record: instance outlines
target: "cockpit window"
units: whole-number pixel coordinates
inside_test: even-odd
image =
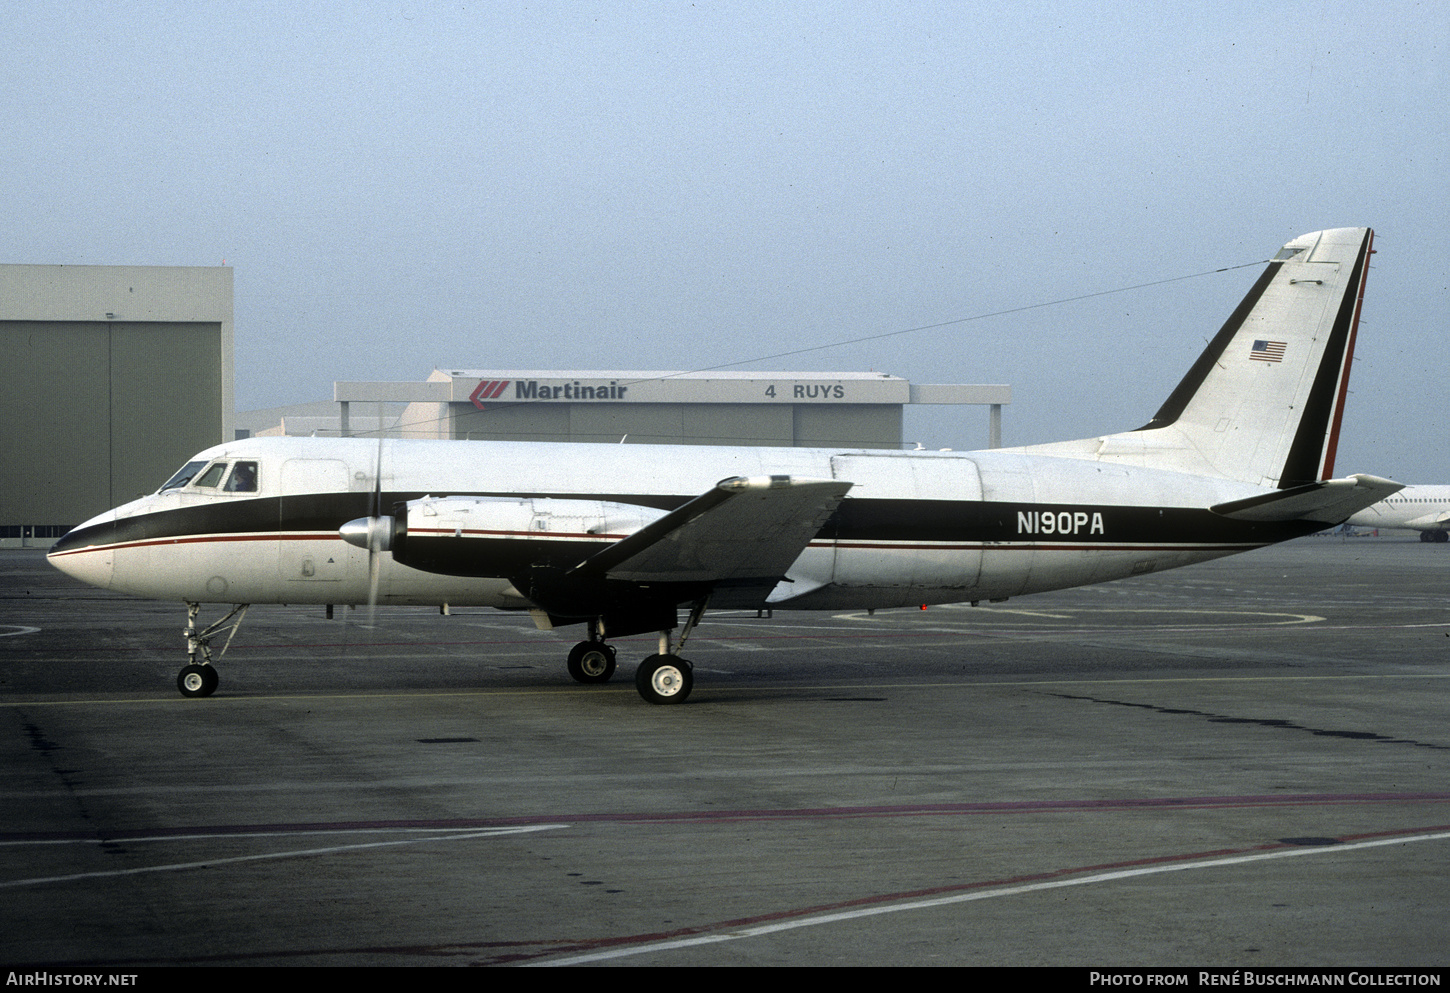
[[[239,461],[235,465],[223,488],[225,492],[257,492],[257,463],[253,461]]]
[[[203,460],[189,462],[184,466],[169,480],[162,486],[159,492],[184,487],[207,462]]]
[[[208,467],[195,482],[195,487],[207,487],[214,488],[219,484],[229,464],[225,462],[217,462]]]

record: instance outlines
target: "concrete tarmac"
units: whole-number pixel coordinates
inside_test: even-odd
[[[396,608],[323,615],[321,608],[254,607],[222,661],[216,696],[184,700],[173,686],[184,657],[184,609],[79,587],[31,551],[0,551],[0,959],[8,968],[182,965],[690,965],[1445,966],[1450,940],[1450,547],[1404,539],[1316,537],[1188,569],[992,605],[834,614],[709,614],[683,653],[696,663],[695,693],[684,707],[649,707],[634,693],[632,672],[654,639],[620,639],[620,674],[601,688],[573,684],[562,662],[578,631],[536,632],[527,616]]]

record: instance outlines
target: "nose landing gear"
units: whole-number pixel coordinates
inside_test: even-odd
[[[197,631],[197,620],[200,610],[200,603],[187,602],[188,614],[188,624],[183,633],[187,641],[187,651],[190,663],[181,670],[177,678],[177,687],[182,695],[188,697],[205,697],[213,694],[219,683],[219,677],[213,663],[210,642],[230,621],[230,630],[227,638],[216,658],[223,657],[250,604],[238,604],[221,619],[201,631]],[[202,656],[202,661],[198,663],[198,655]]]

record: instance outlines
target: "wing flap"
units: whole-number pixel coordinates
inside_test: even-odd
[[[578,564],[570,575],[598,576],[631,582],[685,582],[736,583],[767,580],[772,586],[790,567],[839,504],[853,484],[842,481],[785,476],[729,477],[698,497]]]
[[[1341,523],[1357,512],[1404,488],[1404,484],[1366,474],[1357,474],[1348,478],[1326,480],[1216,505],[1210,508],[1214,513],[1236,520],[1272,522],[1276,521],[1307,520],[1328,525]]]

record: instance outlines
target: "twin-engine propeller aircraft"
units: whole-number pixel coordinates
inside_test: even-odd
[[[1420,541],[1444,543],[1450,540],[1450,485],[1407,485],[1399,492],[1349,517],[1346,523],[1358,527],[1414,529],[1419,532]]]
[[[476,605],[530,611],[542,627],[583,623],[588,634],[568,654],[568,672],[581,683],[605,682],[617,667],[610,638],[659,631],[659,651],[639,663],[635,685],[650,703],[681,703],[693,688],[692,666],[679,652],[707,609],[863,609],[1010,598],[1200,562],[1319,531],[1396,492],[1401,484],[1367,475],[1330,479],[1373,237],[1369,228],[1308,233],[1284,246],[1154,417],[1138,430],[1070,442],[971,453],[299,438],[248,439],[203,450],[157,492],[85,522],[56,543],[48,557],[59,569],[99,587],[187,603],[189,663],[177,679],[183,695],[207,696],[218,686],[209,643],[249,603]],[[201,603],[235,604],[232,613],[201,632],[196,627]]]

